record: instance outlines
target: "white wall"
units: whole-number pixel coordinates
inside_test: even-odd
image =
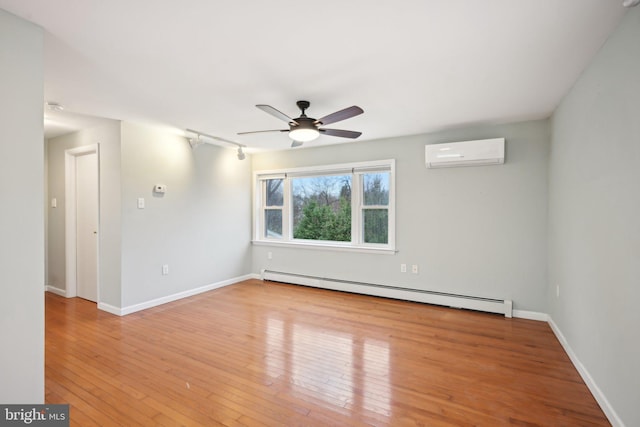
[[[100,301],[116,307],[120,307],[121,299],[120,291],[121,233],[120,136],[120,121],[106,120],[104,125],[68,134],[47,140],[48,192],[49,203],[47,203],[48,219],[47,266],[48,264],[47,285],[62,291],[66,290],[65,251],[65,150],[88,145],[98,144],[100,153],[100,200],[99,269]],[[57,207],[52,209],[50,201],[53,197],[57,199]]]
[[[0,98],[0,194],[3,198],[0,213],[0,271],[2,271],[0,309],[0,403],[44,403],[44,219],[43,98],[43,36],[40,28],[0,10]]]
[[[185,138],[159,128],[124,122],[105,120],[105,125],[65,135],[48,140],[48,184],[49,198],[57,198],[57,208],[48,207],[49,227],[48,255],[48,285],[61,290],[65,290],[65,149],[99,143],[100,149],[100,301],[106,309],[126,310],[134,306],[247,275],[251,273],[250,250],[251,174],[249,160],[238,161],[234,150],[205,144],[193,151]],[[168,189],[163,197],[152,192],[154,184],[166,184]],[[139,196],[145,199],[145,210],[136,209]],[[169,265],[169,276],[162,275],[163,264]]]
[[[251,201],[250,197],[251,179],[250,160],[238,161],[235,149],[204,145],[193,151],[185,138],[160,129],[126,122],[122,125],[122,302],[123,308],[245,275],[251,273],[250,228]],[[165,184],[168,191],[162,196],[154,195],[152,189],[155,184]],[[146,206],[143,210],[137,208],[137,198],[144,198]],[[162,276],[163,264],[169,265],[169,275]]]
[[[580,361],[609,401],[622,422],[629,426],[640,426],[640,331],[640,312],[638,305],[640,293],[640,7],[628,11],[620,25],[553,115],[550,164],[549,235],[549,309],[552,317]],[[560,287],[560,296],[556,297],[556,286]]]
[[[470,127],[433,134],[257,154],[253,155],[253,171],[392,158],[397,160],[396,236],[398,253],[393,255],[336,252],[329,250],[299,249],[259,246],[253,247],[253,271],[268,269],[403,287],[513,300],[515,309],[546,312],[546,260],[547,164],[549,137],[547,120],[504,125]],[[506,137],[506,163],[501,166],[487,166],[432,170],[425,167],[424,144],[489,138]],[[419,274],[400,273],[400,263],[419,264]],[[273,260],[267,260],[267,252],[272,252]]]

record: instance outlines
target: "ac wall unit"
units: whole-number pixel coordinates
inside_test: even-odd
[[[426,164],[427,168],[457,167],[462,166],[495,165],[504,163],[504,152],[505,138],[490,139],[448,143],[425,145]]]

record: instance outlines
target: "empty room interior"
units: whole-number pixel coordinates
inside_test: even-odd
[[[0,0],[0,237],[0,263],[3,273],[0,307],[0,405],[69,404],[70,425],[342,426],[581,425],[640,426],[640,311],[633,306],[640,298],[640,13],[639,0],[488,0],[372,2],[165,2]]]

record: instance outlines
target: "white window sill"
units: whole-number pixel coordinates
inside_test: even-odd
[[[395,254],[397,250],[387,247],[364,246],[344,245],[321,242],[285,242],[273,240],[252,240],[252,244],[258,246],[286,247],[293,248],[317,250],[322,250],[344,252],[366,253],[375,254],[384,254],[391,255]]]

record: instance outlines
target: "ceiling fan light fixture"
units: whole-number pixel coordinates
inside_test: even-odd
[[[315,128],[309,128],[301,127],[293,129],[289,132],[289,137],[293,140],[299,142],[308,142],[316,139],[319,135],[319,131]]]
[[[292,147],[296,147],[313,140],[317,139],[320,133],[329,136],[356,139],[363,133],[349,130],[320,128],[322,126],[351,118],[365,112],[359,107],[354,105],[335,112],[318,119],[307,116],[305,112],[310,105],[308,101],[301,100],[296,103],[301,112],[300,116],[294,119],[269,105],[263,104],[256,105],[256,107],[277,118],[288,123],[289,129],[283,129],[243,132],[237,133],[241,135],[268,132],[288,132],[288,135],[293,142]]]

